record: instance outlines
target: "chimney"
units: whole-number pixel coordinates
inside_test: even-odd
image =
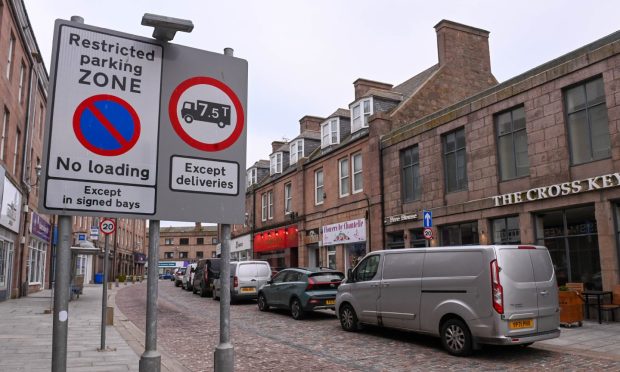
[[[196,231],[200,231],[202,227],[201,224],[201,222],[195,222],[195,229]]]
[[[285,142],[281,141],[273,141],[272,144],[272,153],[275,153],[279,148],[285,144]]]
[[[382,90],[391,91],[394,85],[365,79],[359,78],[353,82],[354,86],[355,94],[355,100],[356,100],[364,96],[371,88]]]
[[[326,119],[322,118],[313,116],[306,115],[299,120],[300,126],[300,133],[302,133],[308,131],[320,132],[320,124]]]
[[[488,40],[489,32],[485,30],[461,24],[447,20],[442,20],[434,27],[437,35],[437,42],[439,65],[443,66],[456,59],[459,63],[464,62],[469,64],[473,63],[478,65],[481,70],[487,72],[491,73],[489,47]]]

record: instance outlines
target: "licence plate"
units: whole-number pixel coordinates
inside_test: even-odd
[[[533,319],[522,319],[520,320],[514,320],[509,322],[509,328],[512,329],[519,329],[532,328],[533,326]]]
[[[335,300],[325,300],[325,305],[335,305]]]
[[[255,292],[256,290],[256,289],[252,287],[248,287],[246,288],[241,288],[241,292]]]

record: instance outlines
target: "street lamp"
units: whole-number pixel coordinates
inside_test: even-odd
[[[192,31],[194,26],[192,21],[188,20],[147,13],[146,12],[142,18],[141,25],[154,27],[154,29],[152,37],[158,40],[166,42],[173,40],[177,31],[186,32],[188,33]]]

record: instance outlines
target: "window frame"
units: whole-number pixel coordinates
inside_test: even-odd
[[[441,142],[442,150],[442,156],[444,164],[445,192],[448,193],[464,191],[468,190],[467,160],[467,155],[466,151],[467,147],[467,140],[464,126],[459,128],[442,134]],[[455,183],[458,178],[458,155],[459,151],[463,151],[464,173],[463,184],[460,188],[457,184],[454,189],[449,189],[448,175],[449,173],[447,155],[454,153],[455,155]],[[454,134],[455,138],[454,142],[456,148],[452,151],[447,151],[447,137]],[[457,143],[456,136],[459,131],[463,131],[464,145],[462,148],[457,148]]]
[[[286,216],[292,212],[292,182],[289,182],[284,185],[284,210]]]
[[[331,118],[321,124],[321,147],[323,148],[340,143],[340,117]],[[333,137],[335,133],[335,141]],[[335,125],[335,131],[333,130]],[[327,136],[327,142],[325,140]]]
[[[507,181],[529,176],[529,158],[527,138],[527,121],[522,129],[514,130],[514,112],[519,109],[523,109],[523,119],[526,121],[524,104],[520,104],[509,109],[501,111],[493,115],[493,120],[495,132],[497,160],[497,166],[500,182]],[[506,177],[502,168],[501,147],[501,142],[499,138],[511,136],[511,141],[513,157],[512,170],[516,176],[512,177]],[[525,150],[528,155],[527,159],[528,163],[525,174],[518,174],[517,161],[517,152],[515,140],[515,134],[519,132],[525,132],[526,138],[526,146]],[[500,116],[508,113],[510,113],[510,117],[511,131],[508,133],[500,134],[499,121]]]
[[[314,175],[314,183],[315,205],[320,205],[324,204],[324,173],[322,168],[320,169],[315,170]],[[318,180],[318,175],[321,174],[321,184],[319,187]],[[319,198],[319,190],[320,192],[320,201]]]
[[[351,195],[351,184],[350,186],[351,178],[349,164],[349,157],[345,157],[338,160],[338,164],[339,186],[339,197],[345,197]],[[343,167],[343,162],[346,162],[346,164],[343,168],[347,170],[347,175],[343,177],[342,173]],[[347,185],[347,192],[343,194],[343,185]]]
[[[282,172],[282,166],[283,152],[279,151],[281,152],[276,152],[270,155],[270,175],[279,174],[283,173]]]
[[[420,179],[421,177],[419,173],[420,167],[419,144],[415,144],[404,149],[400,151],[400,160],[401,164],[400,168],[401,178],[401,198],[403,202],[412,202],[421,199],[422,192]],[[407,168],[412,168],[412,174],[413,178],[412,183],[413,188],[411,191],[411,197],[407,197],[405,178]],[[417,160],[413,162],[413,152],[411,155],[412,162],[409,164],[405,164],[405,153],[414,149],[417,155]],[[417,172],[418,178],[415,177],[415,170],[417,166]]]
[[[22,62],[21,60],[19,77],[18,84],[18,103],[22,105],[25,101],[24,96],[25,91],[24,87],[26,75],[26,68],[27,68],[23,60]]]
[[[250,168],[246,173],[247,178],[247,182],[246,183],[248,188],[254,184],[257,183],[257,168]]]
[[[271,220],[274,218],[274,201],[273,190],[272,190],[267,193],[268,197],[268,219]]]
[[[303,159],[304,151],[304,142],[303,138],[301,138],[291,142],[289,146],[289,161],[290,165],[297,163],[302,157]]]
[[[261,196],[261,221],[267,221],[267,193],[262,193]]]
[[[350,105],[351,129],[351,133],[353,133],[364,128],[368,128],[368,122],[367,118],[374,113],[374,102],[373,97],[367,97],[359,100]],[[355,108],[359,108],[359,116],[354,116],[354,112]],[[360,125],[358,129],[355,124],[356,119],[360,119]],[[365,107],[365,103],[368,103],[368,112],[366,112]]]
[[[15,49],[16,38],[11,30],[10,34],[9,47],[7,58],[7,64],[6,71],[5,75],[8,80],[11,80],[12,76],[12,64],[14,59]]]
[[[2,132],[0,140],[0,160],[5,160],[6,162],[5,156],[6,158],[6,146],[8,142],[7,139],[7,129],[10,124],[10,112],[8,108],[4,107],[3,120],[3,125]]]
[[[351,155],[351,179],[352,183],[351,188],[351,193],[354,194],[358,193],[363,192],[364,188],[363,181],[363,160],[362,153],[360,152],[355,154]],[[355,185],[355,180],[357,176],[361,177],[361,188],[356,190]],[[360,169],[357,173],[355,170],[355,160],[356,156],[360,158]]]

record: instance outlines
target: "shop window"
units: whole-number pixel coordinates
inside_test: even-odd
[[[7,287],[8,263],[8,249],[4,241],[0,241],[0,289]]]
[[[441,226],[441,244],[444,246],[473,245],[479,244],[477,222],[471,222],[469,223]]]
[[[522,106],[499,114],[495,116],[495,122],[497,137],[498,157],[500,176],[502,180],[507,180],[524,176],[529,175],[529,168],[528,149],[526,127],[524,107]]]
[[[179,258],[188,258],[188,252],[184,251],[186,252],[179,252]]]
[[[401,232],[389,233],[387,235],[388,239],[387,246],[388,249],[401,249],[405,247],[404,240],[404,234],[401,230]]]
[[[415,229],[409,230],[410,247],[413,248],[422,248],[427,247],[427,242],[428,242],[424,237],[422,228],[417,228],[419,229]]]
[[[465,138],[465,132],[463,128],[444,135],[442,139],[443,145],[443,151],[446,187],[446,192],[451,192],[465,190],[467,189],[466,159]]]
[[[546,212],[537,215],[537,231],[538,244],[546,246],[550,253],[555,270],[558,284],[562,285],[568,282],[582,282],[587,289],[602,290],[601,267],[599,253],[597,223],[595,217],[595,210],[594,205],[576,208]]]
[[[196,254],[196,258],[198,259],[202,259],[204,256],[204,252],[202,251],[197,251]]]
[[[196,240],[196,244],[199,245],[203,245],[204,243],[204,238],[197,238]]]
[[[593,80],[572,87],[564,91],[565,106],[567,121],[571,159],[573,165],[580,164],[609,157],[611,153],[610,148],[610,138],[603,79],[599,77]]]
[[[189,245],[189,238],[180,238],[180,243],[178,244],[183,245]]]
[[[344,158],[339,160],[339,196],[341,197],[348,196],[350,192],[349,191],[350,186],[349,185],[349,158]]]
[[[174,252],[165,252],[164,254],[164,258],[167,259],[173,259],[174,257]]]
[[[331,269],[336,269],[336,247],[332,246],[328,246],[327,249],[328,267]]]
[[[492,220],[492,228],[493,244],[520,244],[519,216],[513,216],[511,217],[505,217]]]
[[[366,248],[365,243],[359,243],[355,244],[349,244],[345,245],[346,249],[347,260],[347,264],[344,270],[348,270],[350,268],[354,268],[359,262],[366,254]]]
[[[43,283],[44,278],[47,244],[37,240],[31,238],[29,249],[29,283]],[[85,261],[85,255],[84,258]]]
[[[402,197],[404,202],[408,202],[420,199],[421,193],[419,170],[419,153],[418,146],[416,145],[403,150],[400,154],[400,158],[402,171],[401,175],[402,179]]]

